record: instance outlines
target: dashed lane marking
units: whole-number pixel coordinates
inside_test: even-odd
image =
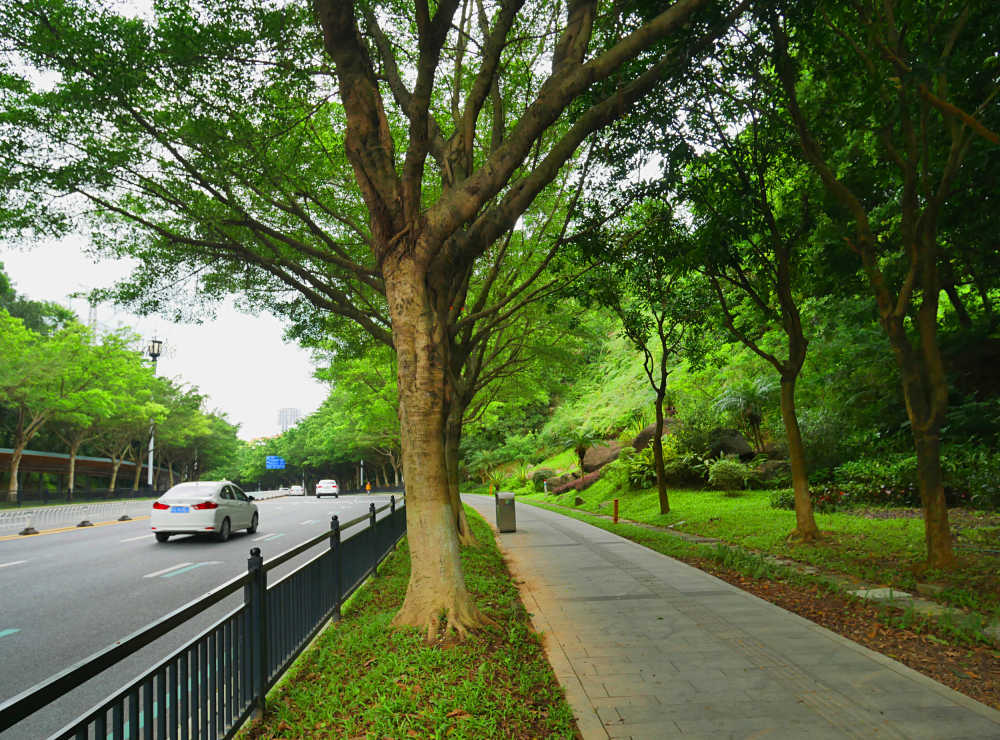
[[[19,628],[10,628],[8,629],[0,630],[0,638],[17,633],[21,631]]]
[[[306,525],[314,523],[320,520],[313,519],[309,519],[311,520],[306,520],[300,523],[302,525]]]
[[[18,561],[13,561],[5,563],[0,563],[0,568],[2,568],[21,564],[29,562],[26,560],[20,560]]]
[[[120,540],[121,543],[130,542],[139,540],[143,539],[147,539],[153,536],[152,532],[138,536],[124,539]]]
[[[183,563],[177,564],[169,567],[143,576],[145,578],[151,578],[159,576],[165,573],[169,572],[178,568],[182,568],[189,565],[193,564],[189,562],[185,562]]]
[[[163,578],[170,578],[197,568],[209,565],[221,564],[222,561],[205,561],[203,562],[195,563],[179,569],[175,569],[161,576]]]
[[[256,538],[252,541],[257,542],[268,541],[282,537],[285,533],[274,533],[272,534],[264,535]]]

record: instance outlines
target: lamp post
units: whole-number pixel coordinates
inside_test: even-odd
[[[154,475],[153,469],[154,453],[154,425],[151,419],[150,428],[150,436],[149,440],[147,469],[148,473],[148,485],[152,490]],[[162,341],[154,338],[150,342],[147,348],[147,354],[151,357],[154,377],[156,373],[157,360],[161,353],[162,345]]]

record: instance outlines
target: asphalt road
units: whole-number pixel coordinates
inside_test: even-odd
[[[0,701],[6,700],[91,655],[246,571],[250,547],[260,547],[265,561],[327,530],[333,513],[345,522],[367,513],[369,504],[384,505],[389,496],[341,496],[337,498],[288,497],[258,502],[261,526],[254,536],[236,531],[226,544],[194,536],[174,536],[166,543],[157,543],[145,519],[21,538],[0,538]],[[3,740],[36,740],[48,736],[168,654],[238,604],[242,596],[237,594],[80,687],[2,734]],[[271,582],[298,565],[295,560],[268,574]],[[345,532],[345,539],[368,525],[364,522]],[[299,560],[319,552],[313,548]]]

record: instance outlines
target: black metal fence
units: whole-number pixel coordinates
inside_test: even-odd
[[[406,532],[405,506],[397,508],[394,496],[388,505],[377,508],[371,503],[368,515],[343,523],[334,515],[330,531],[265,562],[259,548],[251,548],[247,572],[97,654],[0,705],[0,733],[41,708],[52,703],[72,689],[238,591],[244,591],[244,603],[128,685],[60,730],[53,738],[85,740],[147,740],[229,738],[252,715],[264,712],[266,693],[330,617],[339,618],[341,605],[388,555]],[[329,545],[297,569],[268,586],[267,573],[322,542]],[[341,540],[341,530],[367,520],[369,527],[348,539]],[[377,514],[387,509],[389,513],[378,520]]]

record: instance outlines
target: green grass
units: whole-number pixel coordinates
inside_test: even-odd
[[[618,498],[620,517],[656,525],[675,525],[675,529],[694,534],[715,537],[725,542],[767,554],[790,558],[829,571],[853,576],[869,584],[890,586],[913,592],[917,582],[936,582],[946,587],[937,600],[952,606],[971,609],[1000,618],[1000,555],[993,553],[961,553],[960,564],[956,570],[946,573],[924,571],[925,550],[923,520],[918,518],[868,519],[846,511],[814,515],[825,538],[816,543],[806,544],[790,541],[787,536],[795,527],[795,512],[770,508],[770,491],[731,492],[682,490],[669,491],[671,512],[661,516],[655,490],[617,492],[602,480],[580,493],[571,492],[560,495],[529,494],[520,496],[529,500],[571,506],[576,495],[584,500],[578,508],[595,513],[611,514],[611,499]]]
[[[269,716],[242,735],[247,738],[307,737],[434,738],[574,738],[575,729],[571,712],[554,677],[489,530],[482,518],[467,507],[470,524],[483,546],[463,549],[462,556],[467,585],[480,608],[497,623],[462,642],[447,641],[428,646],[421,630],[395,630],[389,625],[403,598],[409,575],[409,554],[405,542],[381,566],[379,576],[368,583],[351,602],[341,621],[327,629],[297,662],[288,678],[268,697]]]
[[[573,450],[568,449],[551,456],[532,466],[532,470],[547,468],[557,471],[565,471],[578,468],[578,459]]]

